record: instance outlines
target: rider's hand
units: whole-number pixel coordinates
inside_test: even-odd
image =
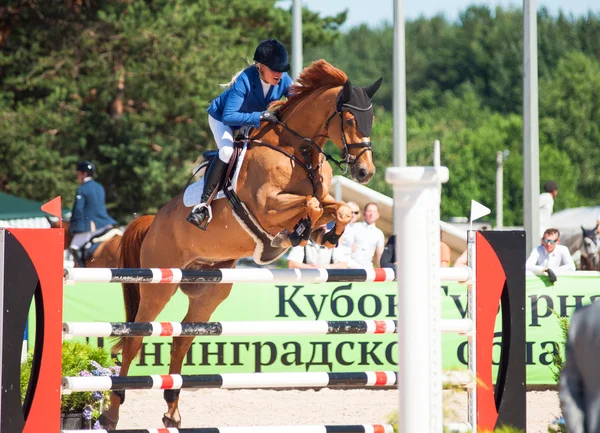
[[[278,123],[278,121],[279,121],[277,117],[273,112],[269,111],[265,111],[261,114],[260,119],[262,121],[266,121],[272,123]]]

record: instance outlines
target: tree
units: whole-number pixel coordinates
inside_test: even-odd
[[[277,37],[289,46],[291,23],[289,11],[274,7],[275,0],[244,1],[240,0],[190,2],[183,0],[80,2],[59,3],[48,0],[18,1],[9,9],[20,25],[11,27],[9,37],[4,39],[0,58],[2,87],[0,101],[3,132],[0,143],[3,150],[0,162],[0,189],[41,201],[60,193],[70,202],[75,189],[74,162],[85,157],[98,165],[99,180],[105,185],[110,211],[121,220],[136,212],[155,212],[164,203],[182,190],[202,152],[212,147],[205,109],[209,101],[221,92],[220,83],[227,83],[235,72],[246,66],[260,40]],[[304,15],[305,44],[331,43],[346,15],[322,18],[308,11]]]

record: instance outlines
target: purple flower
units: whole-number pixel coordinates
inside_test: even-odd
[[[93,426],[93,430],[100,430],[104,428],[100,425],[100,424],[99,420],[96,420],[96,421]]]
[[[83,418],[87,420],[91,420],[92,418],[92,411],[91,407],[87,406],[86,406],[82,413]]]
[[[90,362],[94,368],[96,369],[92,371],[95,376],[110,376],[112,375],[112,371],[108,368],[103,367],[99,364],[96,362],[92,360]]]
[[[84,376],[87,377],[92,376],[92,373],[88,372],[90,371],[84,370],[82,371],[80,371],[78,375],[80,376]]]
[[[101,400],[103,397],[102,393],[98,391],[94,391],[92,394],[92,399],[95,400]]]

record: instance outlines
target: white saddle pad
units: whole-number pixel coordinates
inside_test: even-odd
[[[203,175],[199,180],[188,186],[184,192],[183,198],[183,202],[186,207],[192,207],[201,203],[201,197],[203,192],[205,168],[201,168],[202,169],[197,173]],[[237,182],[240,170],[247,148],[247,143],[245,143],[238,159],[232,181],[232,186],[235,192],[237,188]],[[219,191],[214,200],[221,199],[226,197],[223,191]]]

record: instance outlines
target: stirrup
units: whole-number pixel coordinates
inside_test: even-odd
[[[201,203],[195,207],[188,216],[186,220],[195,226],[203,230],[206,230],[208,225],[212,219],[212,211],[211,206],[205,203]],[[199,221],[198,220],[203,211],[204,208],[208,214],[207,219],[206,217]]]

